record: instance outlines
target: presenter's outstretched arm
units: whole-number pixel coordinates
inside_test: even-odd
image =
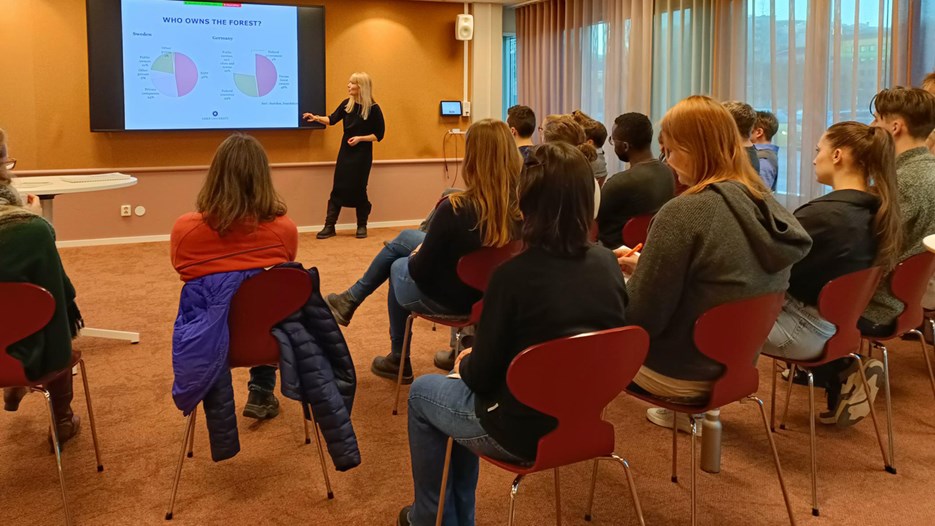
[[[317,122],[324,125],[329,126],[331,125],[329,118],[325,116],[319,116],[312,113],[305,112],[307,113],[303,113],[303,117],[306,121],[311,122]]]

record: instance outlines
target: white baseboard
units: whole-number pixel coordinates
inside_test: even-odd
[[[136,236],[60,241],[55,242],[58,248],[65,248],[131,244],[161,242],[169,241],[169,234],[160,235]],[[387,228],[419,226],[424,219],[414,219],[412,220],[382,221],[368,223],[368,228]],[[319,232],[324,225],[298,226],[299,233]],[[356,223],[336,224],[336,231],[356,230]]]

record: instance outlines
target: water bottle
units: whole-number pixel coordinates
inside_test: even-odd
[[[705,413],[702,425],[702,434],[701,469],[709,473],[720,473],[720,468],[721,438],[722,432],[722,425],[719,419],[719,409],[714,409]]]

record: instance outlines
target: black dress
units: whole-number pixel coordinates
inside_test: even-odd
[[[345,109],[349,99],[345,99],[329,117],[331,126],[343,120],[344,132],[335,168],[333,186],[330,199],[337,207],[370,207],[366,191],[373,159],[373,142],[361,141],[355,146],[350,146],[347,141],[350,137],[374,134],[379,142],[383,139],[385,130],[384,119],[380,108],[375,102],[366,121],[361,116],[361,106],[357,103],[349,114]]]

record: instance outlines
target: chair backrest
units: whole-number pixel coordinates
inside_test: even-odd
[[[648,236],[648,233],[654,214],[636,216],[628,220],[623,229],[622,235],[625,244],[632,248],[641,243],[645,243]]]
[[[890,287],[894,297],[905,304],[905,308],[898,317],[894,334],[899,335],[920,326],[923,320],[922,299],[926,291],[930,279],[935,271],[935,254],[927,251],[906,259],[898,264],[892,273],[890,280]]]
[[[279,345],[270,332],[274,326],[304,305],[312,292],[312,282],[308,272],[295,268],[282,268],[276,267],[270,269],[244,281],[233,297],[228,321],[230,336],[229,364],[230,368],[241,367],[249,367],[279,363]]]
[[[823,318],[836,326],[836,334],[826,342],[821,362],[832,361],[859,351],[861,343],[861,334],[856,324],[869,303],[883,276],[883,267],[876,266],[846,274],[828,282],[821,290],[818,300],[818,310]]]
[[[629,326],[558,339],[529,347],[514,358],[507,372],[507,384],[512,394],[522,403],[558,420],[557,428],[540,439],[534,470],[547,469],[610,454],[614,448],[614,426],[602,418],[603,409],[626,388],[645,360],[649,344],[649,336],[641,327]]]
[[[498,266],[520,253],[523,249],[523,243],[519,241],[514,241],[502,247],[483,247],[460,258],[456,269],[460,280],[469,286],[484,293],[492,275]],[[474,323],[479,321],[482,308],[483,300],[479,300],[472,308],[471,319]]]
[[[694,329],[694,341],[697,349],[707,357],[720,363],[727,369],[715,383],[707,407],[698,411],[724,406],[756,392],[759,382],[759,374],[755,364],[758,354],[777,318],[784,300],[785,292],[776,292],[720,305],[706,311],[696,321]]]
[[[54,314],[55,306],[54,298],[46,289],[29,283],[15,282],[2,282],[0,286],[0,387],[15,387],[31,385],[27,378],[21,362],[6,353],[9,346],[43,329],[49,322]]]

